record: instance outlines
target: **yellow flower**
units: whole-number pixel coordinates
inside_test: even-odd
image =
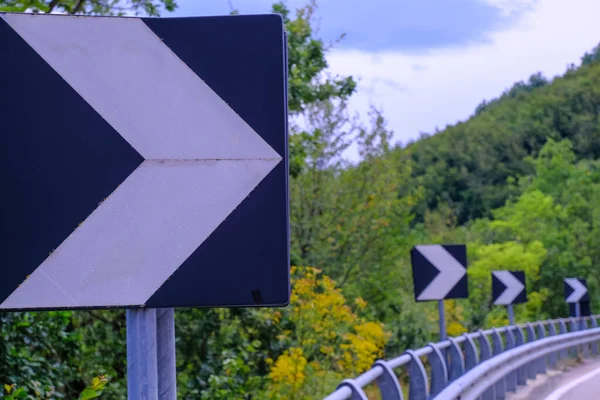
[[[266,399],[306,399],[315,397],[315,388],[330,389],[323,382],[336,382],[347,376],[351,376],[370,368],[373,362],[382,355],[384,346],[389,337],[382,324],[367,321],[358,314],[366,308],[367,303],[360,297],[355,299],[352,304],[348,304],[341,291],[333,280],[314,267],[293,267],[291,306],[282,310],[281,314],[273,313],[268,317],[289,329],[279,331],[279,338],[292,345],[274,361],[268,359],[270,384]]]
[[[268,376],[275,382],[284,382],[291,383],[295,387],[301,386],[304,380],[305,376],[304,372],[307,362],[306,358],[303,356],[303,352],[301,348],[296,348],[292,347],[277,359]]]
[[[367,304],[365,300],[360,297],[359,297],[355,299],[355,303],[360,309],[364,309],[366,306]]]

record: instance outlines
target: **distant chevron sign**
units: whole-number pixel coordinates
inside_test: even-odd
[[[441,300],[455,298],[468,298],[467,276],[466,271],[467,266],[466,245],[417,245],[411,251],[411,256],[415,296],[417,301]]]
[[[0,310],[147,307],[286,305],[289,299],[289,224],[287,182],[286,46],[282,19],[275,15],[153,19],[15,14],[0,14],[0,74],[6,78],[0,84],[0,108],[2,112],[3,181],[0,270]]]
[[[582,279],[574,278],[564,278],[565,301],[568,303],[575,303],[589,301],[589,296],[588,291],[587,284],[586,280]]]
[[[519,303],[523,303],[527,302],[525,280],[525,275],[524,271],[492,271],[492,293],[493,303],[496,305],[510,305]]]

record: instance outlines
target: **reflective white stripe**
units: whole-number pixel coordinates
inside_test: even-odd
[[[250,193],[277,164],[279,160],[151,161],[143,162],[37,269],[0,306],[4,309],[15,308],[109,306],[143,305],[163,283]],[[212,265],[202,265],[197,268],[212,268]]]
[[[466,268],[461,264],[441,245],[420,245],[415,247],[428,261],[440,271],[439,273],[417,298],[419,300],[443,300],[466,273]]]
[[[232,159],[281,158],[276,152],[138,18],[99,18],[56,15],[51,17],[22,14],[4,14],[0,15],[39,55],[146,159]]]
[[[494,304],[499,305],[508,305],[512,304],[516,297],[522,292],[525,287],[511,272],[507,271],[495,271],[491,273],[502,282],[506,287],[502,294],[497,298]]]
[[[582,297],[587,293],[587,289],[578,279],[574,278],[566,278],[565,281],[568,285],[572,287],[574,291],[571,294],[566,300],[567,303],[575,303],[579,302]]]
[[[598,368],[584,375],[577,379],[572,381],[556,390],[546,397],[544,400],[560,400],[562,396],[572,389],[586,381],[594,377],[600,373],[600,368]]]

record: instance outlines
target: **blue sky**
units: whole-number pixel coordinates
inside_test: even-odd
[[[501,9],[479,0],[462,0],[458,1],[440,0],[369,0],[322,0],[318,2],[317,16],[321,21],[319,35],[327,41],[336,39],[340,34],[345,33],[347,38],[338,45],[342,49],[359,49],[371,51],[392,50],[411,52],[419,52],[441,47],[465,45],[474,41],[485,40],[485,34],[490,31],[508,28],[518,15],[504,16]],[[272,2],[267,0],[214,0],[210,1],[192,0],[179,0],[180,8],[175,12],[175,16],[228,14],[232,6],[242,13],[260,13],[269,12]],[[286,2],[291,10],[305,5],[306,1],[291,0]]]
[[[481,100],[497,97],[505,89],[539,71],[549,78],[564,73],[568,64],[578,63],[581,56],[600,42],[600,25],[596,22],[600,11],[600,0],[446,0],[318,0],[317,16],[320,21],[319,36],[328,42],[343,33],[348,36],[327,54],[330,72],[342,75],[351,75],[359,80],[358,90],[350,102],[350,108],[365,118],[371,104],[382,109],[397,142],[404,143],[417,138],[421,132],[430,133],[469,118]],[[178,0],[179,8],[173,15],[183,16],[228,14],[231,8],[229,0]],[[272,0],[231,0],[231,4],[242,13],[269,13]],[[289,7],[294,10],[309,1],[287,0]],[[357,153],[350,151],[350,157],[355,158]]]

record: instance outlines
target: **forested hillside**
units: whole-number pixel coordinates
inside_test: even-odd
[[[426,189],[425,200],[414,209],[418,220],[422,220],[426,211],[437,208],[439,204],[445,203],[452,208],[460,225],[471,219],[491,216],[492,209],[502,206],[509,196],[516,194],[507,182],[508,178],[517,178],[533,173],[532,165],[524,161],[529,156],[536,157],[548,139],[558,140],[569,139],[577,160],[584,159],[597,159],[600,155],[599,115],[600,109],[600,67],[595,62],[600,56],[600,47],[582,57],[583,68],[570,67],[564,75],[550,82],[538,73],[531,76],[528,81],[517,83],[499,98],[489,102],[484,101],[477,107],[475,115],[466,122],[450,127],[430,138],[425,137],[407,147],[415,164],[412,176]]]
[[[470,299],[446,302],[448,333],[454,335],[477,328],[507,324],[506,309],[491,305],[491,270],[522,269],[527,273],[529,303],[515,307],[517,322],[568,315],[561,280],[569,275],[587,278],[592,296],[592,312],[600,312],[600,109],[600,47],[594,49],[552,82],[537,73],[508,89],[496,99],[475,105],[472,118],[402,147],[394,146],[384,115],[377,109],[370,110],[368,123],[351,115],[346,103],[359,88],[351,76],[328,76],[327,45],[314,34],[314,1],[294,13],[280,2],[271,11],[283,14],[289,37],[289,98],[290,120],[300,116],[304,124],[290,126],[290,161],[292,298],[289,307],[274,309],[177,309],[176,314],[178,389],[181,399],[319,399],[335,388],[342,379],[366,371],[376,358],[396,356],[409,347],[425,344],[437,337],[437,304],[414,302],[409,252],[416,243],[466,243],[468,247]],[[14,384],[34,398],[75,398],[94,376],[105,373],[108,383],[101,398],[126,399],[125,313],[121,310],[0,314],[0,383]],[[33,6],[47,12],[50,6],[61,5],[60,12],[110,13],[110,1],[27,1],[0,0],[0,10],[22,11]],[[136,0],[131,4],[153,16],[161,5],[173,10],[175,1]],[[356,143],[363,161],[355,165],[343,159],[344,149]]]

